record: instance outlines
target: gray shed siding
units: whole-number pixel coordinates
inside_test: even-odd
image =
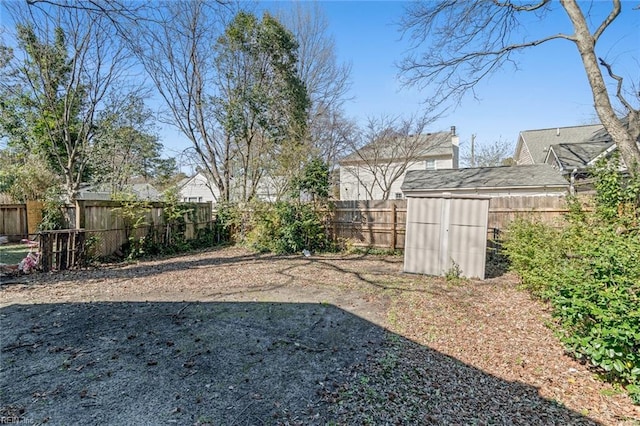
[[[404,272],[434,275],[445,275],[453,266],[453,262],[458,264],[464,277],[484,279],[485,269],[489,199],[482,197],[459,197],[444,195],[439,197],[409,198],[407,208],[407,222],[404,261]]]

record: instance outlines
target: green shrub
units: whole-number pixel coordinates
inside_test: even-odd
[[[43,214],[41,222],[38,226],[38,231],[58,230],[66,228],[66,222],[63,211],[65,207],[63,202],[61,200],[61,192],[58,187],[54,186],[46,190],[43,206]]]
[[[554,278],[554,270],[562,261],[562,256],[560,231],[546,224],[519,219],[513,222],[507,230],[503,244],[503,248],[507,255],[510,263],[510,268],[518,273],[524,287],[536,295],[541,296],[552,286]]]
[[[581,233],[579,239],[574,239],[574,245],[570,260],[563,268],[559,269],[554,291],[549,293],[554,310],[562,329],[562,340],[576,357],[588,360],[593,365],[600,368],[610,380],[636,385],[640,383],[640,241],[638,234],[620,234],[614,226],[605,226],[592,223],[588,232]],[[635,398],[640,403],[640,393],[635,393]]]
[[[512,267],[521,277],[523,284],[535,294],[550,302],[559,327],[561,339],[570,353],[597,368],[607,380],[624,385],[635,402],[640,404],[640,231],[638,227],[640,180],[639,175],[621,176],[613,166],[603,164],[594,175],[597,191],[595,210],[589,212],[581,210],[575,201],[571,201],[566,223],[562,230],[556,230],[544,224],[521,221],[515,223],[509,228],[504,246]]]
[[[247,235],[244,242],[252,248],[262,251],[268,251],[280,254],[300,252],[305,249],[313,251],[327,250],[330,246],[323,221],[322,213],[314,209],[313,205],[304,203],[286,202],[278,202],[273,204],[265,203],[255,203],[252,210],[251,229]]]
[[[212,232],[217,244],[221,244],[235,241],[236,237],[242,239],[241,231],[242,223],[242,213],[239,206],[229,203],[218,203],[216,206],[216,211],[214,225]]]

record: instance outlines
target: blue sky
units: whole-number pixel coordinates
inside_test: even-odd
[[[489,144],[497,140],[503,140],[515,145],[518,134],[522,130],[568,126],[592,123],[596,118],[591,94],[576,46],[567,40],[556,40],[528,50],[519,57],[519,70],[508,68],[502,70],[478,86],[476,92],[479,99],[465,98],[461,105],[433,125],[429,131],[447,130],[455,124],[464,148],[473,133],[478,144]],[[403,40],[397,24],[409,2],[403,1],[321,1],[317,3],[324,12],[329,24],[329,32],[335,39],[338,61],[352,64],[352,99],[345,106],[348,116],[361,123],[369,116],[377,117],[381,115],[406,116],[423,110],[422,101],[430,96],[428,90],[402,89],[398,79],[398,70],[395,65],[404,57],[409,46],[407,40]],[[614,66],[616,71],[627,79],[640,83],[640,10],[633,10],[640,2],[625,0],[623,4],[623,12],[600,39],[597,52]],[[530,36],[571,31],[570,23],[562,10],[557,10],[544,22],[534,22],[526,28]],[[189,142],[175,130],[164,128],[161,133],[166,155],[172,156],[191,146]],[[610,1],[581,1],[582,6],[600,17],[609,12]],[[287,1],[259,2],[260,6],[274,11],[290,8],[294,3]]]
[[[456,126],[463,148],[468,145],[471,134],[477,134],[476,143],[481,145],[503,140],[515,145],[519,132],[523,130],[560,127],[592,123],[596,119],[591,92],[576,47],[569,41],[557,40],[536,47],[519,56],[519,69],[505,68],[477,87],[476,94],[479,99],[468,97],[457,108],[435,123],[430,130],[448,130],[452,124]],[[397,24],[408,3],[403,1],[319,1],[329,23],[329,31],[334,38],[339,61],[352,63],[352,100],[346,104],[346,114],[361,123],[369,116],[392,115],[409,115],[423,110],[422,102],[429,96],[429,92],[402,88],[398,79],[398,70],[395,65],[404,57],[409,47],[408,41],[402,37]],[[639,2],[623,1],[623,13],[608,29],[600,40],[597,54],[607,59],[625,77],[640,82],[640,10],[632,10]],[[563,10],[558,10],[543,23],[536,22],[526,28],[530,36],[563,32],[573,32]],[[587,1],[580,4],[603,17],[609,10],[609,1]],[[293,3],[286,1],[262,3],[265,8],[274,10],[290,8]],[[167,134],[166,145],[176,149],[189,146],[179,142]]]
[[[573,43],[563,40],[556,40],[529,50],[520,57],[520,70],[504,69],[479,86],[475,94],[481,99],[466,98],[459,107],[434,124],[434,130],[445,130],[455,124],[463,143],[468,142],[472,133],[477,134],[477,142],[481,144],[503,139],[515,144],[519,132],[523,130],[578,125],[592,122],[595,118],[592,98],[580,57]],[[397,24],[403,13],[407,2],[320,2],[330,23],[330,30],[335,38],[339,58],[352,63],[352,72],[354,101],[347,105],[347,113],[361,120],[368,115],[391,114],[409,114],[421,109],[423,100],[430,95],[427,91],[420,92],[416,89],[401,89],[397,79],[399,70],[394,66],[405,54],[408,43],[402,40]],[[597,53],[607,59],[625,76],[640,82],[640,10],[631,10],[638,2],[623,2],[623,12],[601,39],[602,46]],[[572,31],[563,11],[559,10],[548,22],[531,26],[531,35]],[[581,3],[599,13],[608,13],[608,2]]]

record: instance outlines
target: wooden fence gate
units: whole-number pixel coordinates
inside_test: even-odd
[[[81,266],[84,262],[85,254],[85,231],[82,229],[67,229],[69,230],[47,231],[39,232],[40,246],[40,264],[43,272],[48,272],[52,270],[65,270]]]

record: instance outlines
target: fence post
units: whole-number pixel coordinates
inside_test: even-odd
[[[85,201],[81,200],[76,200],[76,206],[75,204],[76,209],[75,226],[76,229],[84,229],[85,227],[86,222],[85,213]]]
[[[397,207],[395,202],[393,202],[391,206],[392,231],[391,240],[391,248],[394,252],[396,250],[397,242]]]
[[[41,267],[43,272],[49,272],[51,268],[51,245],[50,234],[46,233],[40,233],[40,245]]]
[[[57,269],[61,271],[63,270],[67,270],[69,265],[68,263],[69,247],[70,233],[56,233],[57,247],[58,252],[57,257]]]

